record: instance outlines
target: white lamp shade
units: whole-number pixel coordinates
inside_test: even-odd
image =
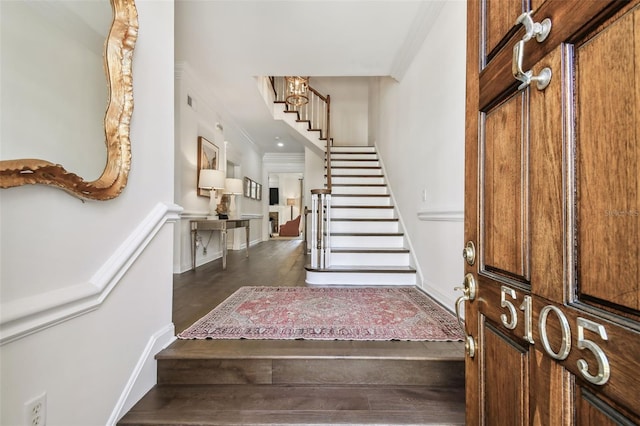
[[[226,178],[225,181],[225,193],[230,194],[242,194],[243,192],[243,182],[241,179],[233,178]]]
[[[199,173],[199,182],[198,187],[204,189],[223,189],[225,186],[225,172],[220,170],[206,169],[201,169]]]
[[[286,203],[290,206],[294,206],[296,203],[296,198],[287,198]]]

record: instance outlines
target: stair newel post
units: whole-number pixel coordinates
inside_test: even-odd
[[[311,241],[312,245],[311,256],[311,266],[314,268],[319,268],[323,269],[329,266],[327,255],[330,251],[329,242],[329,235],[328,223],[330,219],[330,202],[331,198],[328,189],[325,188],[321,189],[315,189],[311,190],[312,196],[312,222]]]
[[[319,211],[318,194],[312,190],[311,223],[311,236],[310,240],[311,246],[311,266],[314,268],[318,268],[319,264],[318,243],[318,234],[319,226],[318,228]]]
[[[324,228],[324,267],[327,268],[331,266],[331,240],[330,242],[331,234],[331,193],[327,193],[324,198],[326,205]]]
[[[326,157],[327,165],[326,163],[327,171],[327,188],[331,194],[332,185],[331,178],[331,140],[330,117],[330,95],[327,95],[326,98]]]

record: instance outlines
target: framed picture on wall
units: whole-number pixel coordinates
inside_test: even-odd
[[[209,190],[199,189],[199,180],[200,170],[205,169],[211,169],[218,170],[219,166],[219,148],[214,144],[202,136],[198,136],[197,181],[197,192],[198,196],[209,197]]]
[[[262,200],[262,186],[261,184],[257,184],[257,192],[256,197],[257,195],[257,200]]]
[[[252,199],[256,199],[257,197],[257,182],[256,182],[252,180],[251,183],[251,197]]]
[[[243,184],[244,196],[248,198],[250,198],[251,194],[251,179],[247,178],[249,177],[244,177]]]

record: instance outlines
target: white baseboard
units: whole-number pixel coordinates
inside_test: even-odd
[[[174,323],[170,323],[152,335],[140,356],[138,361],[117,402],[107,423],[108,426],[114,425],[157,383],[157,362],[154,356],[160,351],[176,340]]]

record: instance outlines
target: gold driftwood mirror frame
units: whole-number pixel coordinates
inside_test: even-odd
[[[130,122],[133,109],[133,88],[132,65],[133,52],[138,33],[138,18],[134,0],[111,0],[113,15],[113,21],[105,44],[104,65],[108,87],[108,102],[104,120],[104,128],[107,156],[105,168],[100,177],[93,181],[86,181],[81,177],[68,171],[61,165],[39,159],[0,160],[0,188],[7,188],[30,184],[42,184],[56,186],[84,199],[105,200],[117,197],[126,185],[131,163],[130,130]]]

